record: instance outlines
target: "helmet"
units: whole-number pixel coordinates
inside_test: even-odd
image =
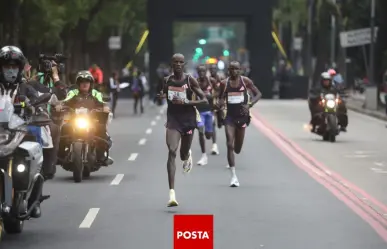
[[[337,75],[336,74],[336,70],[332,69],[329,69],[328,72],[330,75],[331,76]]]
[[[83,80],[85,80],[89,81],[92,86],[94,83],[94,78],[90,72],[86,70],[82,70],[84,71],[79,71],[76,76],[76,84],[79,85],[79,82]]]
[[[320,80],[321,85],[323,85],[325,87],[329,87],[332,83],[332,77],[328,72],[324,72],[320,75],[321,81]],[[329,82],[327,85],[327,81]]]
[[[324,80],[331,80],[332,78],[330,73],[328,72],[325,72],[321,73],[321,79]]]
[[[18,47],[12,46],[5,46],[0,49],[0,64],[1,76],[1,80],[6,82],[8,83],[12,83],[20,81],[22,77],[22,73],[24,69],[25,65],[25,58],[22,52]],[[17,65],[18,69],[9,69],[6,71],[3,70],[3,66],[8,65],[9,65],[12,64]]]

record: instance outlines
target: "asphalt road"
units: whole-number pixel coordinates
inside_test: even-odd
[[[386,201],[383,195],[387,175],[370,170],[373,158],[364,151],[374,151],[382,162],[381,146],[385,143],[385,128],[380,122],[350,113],[351,125],[348,134],[339,137],[336,144],[321,143],[302,129],[302,125],[308,121],[307,103],[296,102],[262,101],[254,110],[254,118],[249,128],[242,153],[236,157],[237,173],[241,186],[237,188],[229,188],[229,175],[226,168],[225,143],[224,130],[218,130],[220,156],[210,156],[208,165],[203,167],[195,166],[189,175],[183,176],[179,160],[177,173],[176,196],[181,206],[167,209],[168,191],[166,168],[167,151],[165,144],[164,116],[159,108],[148,108],[142,117],[130,115],[131,105],[127,102],[119,102],[118,118],[113,121],[110,129],[114,140],[112,152],[116,164],[91,175],[91,179],[78,184],[72,182],[70,174],[59,169],[57,177],[46,185],[45,191],[53,197],[42,205],[43,213],[41,219],[28,221],[22,235],[8,235],[1,247],[9,249],[51,248],[62,249],[125,249],[129,248],[146,249],[154,248],[172,249],[173,214],[215,214],[215,249],[247,249],[265,248],[282,249],[379,249],[386,248],[387,233],[383,214],[366,203],[373,201],[370,196],[353,198],[355,185],[363,189],[382,203]],[[200,155],[197,136],[192,147],[195,163]],[[346,157],[345,155],[359,155],[356,150],[370,157]],[[338,181],[336,172],[343,176]],[[284,134],[279,135],[272,126]],[[79,228],[82,222],[85,228]]]

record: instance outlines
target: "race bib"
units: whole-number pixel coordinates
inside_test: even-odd
[[[242,92],[229,92],[228,95],[227,102],[230,104],[239,104],[244,103],[244,93]]]
[[[169,86],[168,89],[168,99],[171,100],[175,97],[179,98],[183,100],[187,99],[187,97],[186,90],[182,87],[175,87]]]

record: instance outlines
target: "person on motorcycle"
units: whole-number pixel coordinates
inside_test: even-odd
[[[108,103],[104,103],[102,93],[98,91],[93,88],[94,84],[94,79],[92,75],[88,70],[77,72],[76,79],[76,84],[77,88],[69,91],[66,98],[63,102],[63,105],[74,109],[82,107],[86,108],[90,110],[97,109],[103,109],[103,112],[110,113],[110,108],[108,107]],[[108,156],[104,155],[107,151],[107,155],[112,145],[112,141],[106,130],[106,125],[101,125],[97,131],[97,135],[103,139],[108,141],[108,145],[102,144],[98,145],[96,153],[97,153],[97,161],[105,166],[113,164],[113,159]],[[65,155],[64,156],[66,146],[65,141],[61,140],[59,148],[59,157],[63,159]],[[68,133],[67,124],[62,126],[62,136]]]
[[[333,84],[332,78],[329,72],[323,72],[320,77],[320,84],[314,88],[310,90],[309,101],[309,107],[311,114],[311,119],[310,124],[312,127],[312,131],[314,131],[316,127],[319,123],[319,116],[318,114],[322,112],[322,107],[320,104],[321,98],[321,94],[326,94],[330,93],[335,94],[340,94],[340,92]],[[348,123],[347,109],[342,98],[338,105],[338,109],[337,111],[339,123],[341,131],[346,132]]]
[[[9,95],[13,101],[13,104],[22,104],[26,101],[21,99],[21,96],[27,97],[30,101],[31,100],[38,98],[38,94],[35,89],[25,82],[25,78],[23,76],[23,72],[25,65],[26,61],[25,57],[23,53],[18,47],[14,46],[5,46],[0,49],[0,95]],[[29,135],[36,138],[37,142],[41,144],[41,139],[40,127],[32,126],[28,126]],[[33,210],[31,214],[32,218],[39,218],[41,214],[40,202]]]

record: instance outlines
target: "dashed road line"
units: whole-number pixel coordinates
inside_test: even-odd
[[[113,180],[110,185],[119,185],[119,184],[122,180],[124,176],[124,174],[117,174],[115,178]]]
[[[100,210],[100,208],[90,208],[84,219],[80,225],[79,228],[90,228],[96,218],[96,217]]]
[[[158,114],[158,116],[156,116],[156,120],[159,120],[161,118]]]
[[[153,126],[157,125],[156,124],[156,121],[152,121],[151,124]]]
[[[128,161],[135,161],[138,155],[138,153],[133,153],[129,156]]]
[[[140,145],[144,145],[146,143],[146,139],[144,138],[142,139],[140,139],[139,144]]]
[[[146,130],[146,134],[151,134],[152,132],[152,128],[151,130],[150,128]]]

